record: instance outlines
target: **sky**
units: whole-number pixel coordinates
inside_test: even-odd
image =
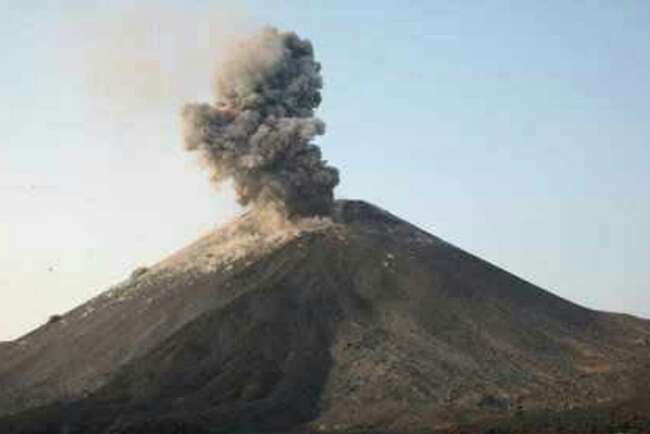
[[[233,38],[266,24],[297,32],[313,41],[326,83],[318,115],[328,123],[327,134],[318,140],[325,157],[342,171],[337,197],[368,200],[456,245],[558,295],[592,308],[650,317],[650,50],[650,4],[645,1],[528,1],[340,0],[154,1],[0,0],[0,132],[0,340],[14,339],[127,278],[134,268],[153,264],[241,212],[229,188],[214,189],[192,155],[182,150],[179,111],[184,102],[212,101],[211,82],[221,51]]]

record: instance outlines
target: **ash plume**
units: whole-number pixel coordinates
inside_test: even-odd
[[[323,160],[319,147],[312,140],[325,132],[325,123],[313,115],[321,100],[322,79],[319,64],[315,59],[311,42],[291,32],[283,32],[269,26],[237,45],[220,68],[216,78],[214,104],[187,104],[182,112],[186,150],[198,152],[210,172],[211,180],[218,185],[229,179],[233,180],[239,204],[257,209],[278,211],[286,218],[321,215],[328,215],[333,201],[333,190],[339,181],[338,170]]]

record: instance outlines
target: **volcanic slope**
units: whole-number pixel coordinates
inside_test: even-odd
[[[447,243],[363,201],[337,201],[332,219],[307,219],[265,232],[259,231],[251,213],[210,234],[152,268],[140,270],[127,281],[22,338],[1,347],[0,368],[0,432],[60,432],[62,426],[71,433],[272,432],[294,430],[399,432],[450,429],[481,420],[505,420],[540,413],[556,414],[609,406],[635,399],[639,392],[638,381],[650,354],[650,320],[586,309],[549,293]]]

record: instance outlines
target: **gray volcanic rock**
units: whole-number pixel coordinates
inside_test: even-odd
[[[2,360],[3,356],[9,352],[11,347],[14,345],[12,342],[6,342],[2,341],[4,342],[0,342],[0,360]]]
[[[367,429],[385,432],[442,430],[485,418],[510,418],[541,411],[562,412],[624,402],[638,395],[638,375],[649,359],[650,321],[587,309],[551,294],[449,244],[365,202],[338,201],[333,219],[307,219],[295,224],[260,233],[248,214],[85,304],[13,343],[10,347],[0,346],[0,414],[0,432],[57,432],[63,426],[71,432],[95,433],[232,432],[268,432],[292,429],[336,431]]]

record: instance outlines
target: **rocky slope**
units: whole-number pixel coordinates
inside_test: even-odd
[[[452,430],[482,420],[507,421],[542,414],[568,414],[619,405],[645,393],[639,385],[650,356],[650,322],[630,316],[592,311],[553,295],[447,243],[365,202],[339,201],[333,220],[304,220],[298,224],[260,232],[250,214],[209,235],[152,268],[138,272],[132,278],[0,351],[0,415],[0,432],[59,432],[62,426],[70,432],[96,433],[231,432],[265,432],[293,430],[347,431],[369,429],[379,432]]]

